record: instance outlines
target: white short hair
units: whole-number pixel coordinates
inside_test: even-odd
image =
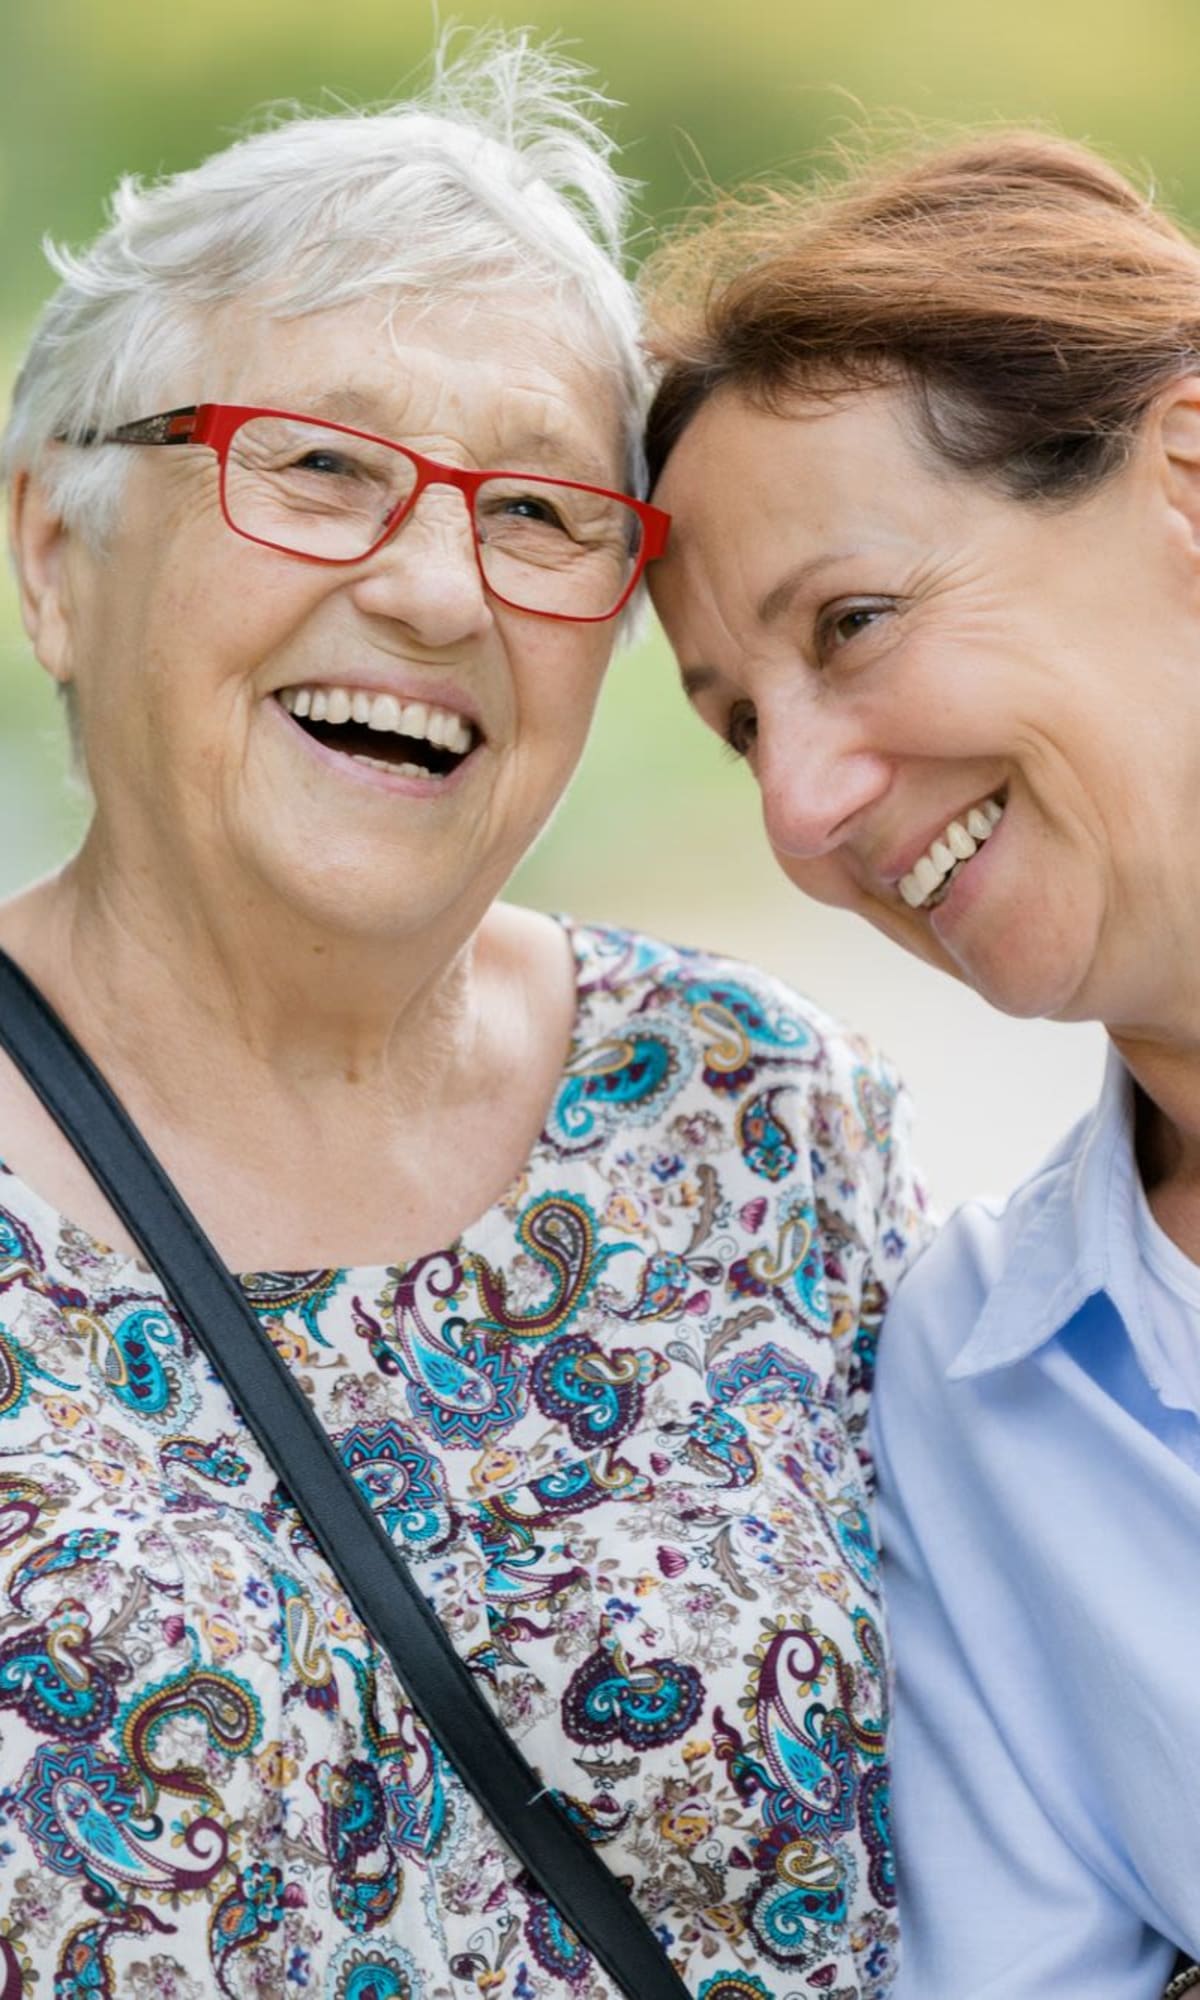
[[[82,253],[44,246],[62,282],[43,311],[18,378],[0,460],[5,475],[39,464],[51,439],[77,440],[149,413],[157,391],[202,354],[205,320],[230,301],[254,301],[271,318],[290,319],[376,295],[402,307],[531,281],[579,320],[600,368],[616,373],[628,478],[635,491],[644,490],[640,442],[645,384],[635,294],[621,267],[628,187],[611,166],[612,143],[597,120],[606,103],[579,67],[520,33],[489,32],[442,38],[429,87],[413,100],[369,112],[285,116],[188,170],[150,185],[125,177],[111,199],[109,227]],[[115,448],[59,452],[46,470],[64,518],[95,540],[103,537],[120,490],[125,454]]]

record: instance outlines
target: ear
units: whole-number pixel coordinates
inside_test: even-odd
[[[38,661],[59,684],[67,684],[73,677],[72,556],[76,542],[50,495],[44,475],[24,470],[16,475],[10,491],[10,544],[18,582],[22,618]]]
[[[1154,420],[1161,478],[1165,495],[1177,519],[1185,525],[1195,552],[1200,558],[1200,376],[1188,375],[1171,384],[1155,404]]]

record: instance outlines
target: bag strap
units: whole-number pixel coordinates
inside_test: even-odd
[[[262,1329],[239,1287],[101,1073],[28,977],[0,950],[0,1042],[86,1164],[215,1369],[365,1626],[391,1661],[406,1693],[448,1762],[541,1891],[629,2000],[688,2000],[688,1990],[629,1895],[558,1804],[500,1723],[418,1587],[398,1550],[362,1496],[305,1394]]]

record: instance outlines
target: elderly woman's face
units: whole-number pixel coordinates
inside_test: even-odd
[[[1194,831],[1200,808],[1200,620],[1193,467],[1140,440],[1130,465],[1085,502],[1052,510],[1001,497],[981,483],[934,469],[899,391],[865,392],[779,417],[723,390],[703,407],[674,450],[654,498],[674,515],[670,549],[652,591],[699,715],[749,763],[759,783],[768,838],[788,875],[816,899],[856,911],[899,944],[959,976],[1011,1013],[1139,1021],[1169,971],[1163,937],[1194,937]]]
[[[116,534],[101,560],[75,542],[66,565],[66,638],[53,667],[77,682],[86,758],[107,838],[144,863],[147,835],[237,882],[249,875],[333,927],[411,928],[457,908],[469,919],[500,887],[553,810],[579,755],[612,641],[612,625],[559,622],[504,607],[483,589],[463,494],[444,485],[428,489],[391,541],[365,563],[335,568],[259,546],[234,534],[222,519],[214,455],[195,448],[131,451]],[[453,466],[511,468],[621,486],[615,387],[580,358],[579,328],[532,296],[500,295],[469,308],[461,302],[385,322],[376,302],[281,324],[250,310],[225,316],[199,370],[151,409],[194,400],[259,404],[334,419],[404,443]],[[417,765],[402,763],[398,731],[420,750]],[[337,735],[350,710],[371,726]]]

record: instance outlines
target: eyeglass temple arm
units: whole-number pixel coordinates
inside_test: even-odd
[[[198,406],[183,406],[176,409],[124,424],[107,433],[85,432],[77,441],[82,444],[111,443],[138,445],[173,445],[191,443],[195,432]]]

